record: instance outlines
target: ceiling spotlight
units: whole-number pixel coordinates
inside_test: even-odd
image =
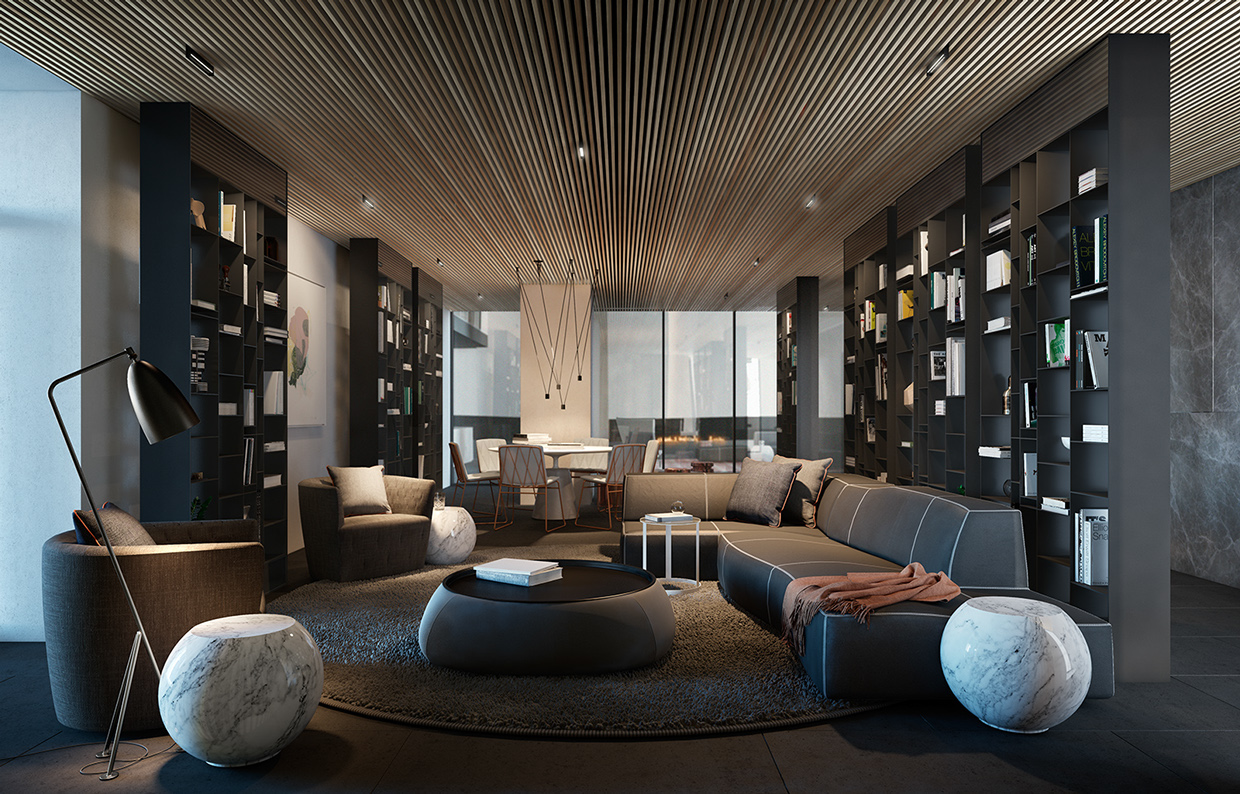
[[[926,76],[931,76],[942,66],[950,54],[950,50],[949,46],[944,46],[942,50],[936,55],[927,68],[925,72]]]
[[[478,301],[482,301],[483,300],[483,296],[482,293],[479,292],[477,295],[477,299]]]
[[[441,260],[437,259],[437,265],[441,268],[445,267]]]
[[[185,49],[185,54],[188,60],[208,76],[214,76],[214,69],[213,65],[200,55],[194,51],[187,45]]]
[[[372,210],[375,209],[375,203],[371,199],[364,195],[362,195],[361,200],[362,202],[367,208]]]
[[[755,259],[752,264],[753,267],[758,267],[760,262],[760,258],[755,258]]]
[[[813,208],[816,202],[816,198],[812,196],[806,201],[805,207],[807,210]]]
[[[577,151],[579,159],[584,159],[586,154],[584,145],[579,145]]]

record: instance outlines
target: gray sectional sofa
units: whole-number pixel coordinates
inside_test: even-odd
[[[910,562],[920,562],[931,572],[943,571],[962,588],[962,595],[946,603],[903,602],[875,610],[867,626],[844,614],[818,613],[807,629],[803,666],[824,696],[835,698],[934,698],[951,696],[939,664],[939,642],[947,618],[970,597],[1004,595],[1036,599],[1060,606],[1080,626],[1090,650],[1093,667],[1089,697],[1110,697],[1114,691],[1111,625],[1086,612],[1030,590],[1020,512],[999,504],[925,488],[894,486],[850,473],[833,477],[822,491],[816,527],[788,526],[774,528],[723,520],[735,474],[677,474],[630,474],[625,483],[622,558],[625,563],[641,566],[643,514],[667,511],[672,500],[684,501],[685,511],[702,518],[702,579],[718,579],[720,590],[729,601],[773,633],[782,633],[782,602],[785,589],[794,578],[862,571],[897,571]],[[694,571],[694,529],[673,526],[673,576],[692,578]],[[650,532],[648,569],[658,573],[664,570],[664,538],[658,529]]]

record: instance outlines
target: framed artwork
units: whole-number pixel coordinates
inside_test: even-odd
[[[291,272],[288,275],[288,292],[287,393],[288,425],[293,426],[320,426],[325,424],[327,379],[326,356],[328,341],[325,287]]]

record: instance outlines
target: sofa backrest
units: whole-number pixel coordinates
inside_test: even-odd
[[[673,501],[683,501],[685,512],[705,520],[722,521],[737,473],[633,473],[626,476],[624,491],[623,520],[636,521],[648,513],[669,512]]]
[[[1028,575],[1020,512],[997,503],[921,487],[896,486],[854,476],[834,478],[828,485],[818,511],[818,528],[828,537],[902,565],[917,561],[931,572],[943,571],[961,587],[987,588],[1028,587]]]

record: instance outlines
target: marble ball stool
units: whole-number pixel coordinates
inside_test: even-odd
[[[430,564],[451,564],[463,562],[474,549],[476,541],[476,524],[470,513],[464,507],[445,507],[433,511],[426,557],[426,562]]]
[[[316,709],[323,690],[323,663],[317,644],[303,626],[291,617],[274,614],[252,614],[221,618],[198,624],[183,636],[170,653],[161,676],[158,691],[160,713],[169,735],[184,751],[209,764],[222,767],[246,766],[268,760],[290,744],[305,728]]]
[[[1012,733],[1041,733],[1070,717],[1084,700],[1092,677],[1091,657],[1082,632],[1065,612],[1056,606],[1037,600],[1004,596],[972,598],[954,612],[944,628],[940,646],[941,663],[947,683],[962,705],[987,725]]]

